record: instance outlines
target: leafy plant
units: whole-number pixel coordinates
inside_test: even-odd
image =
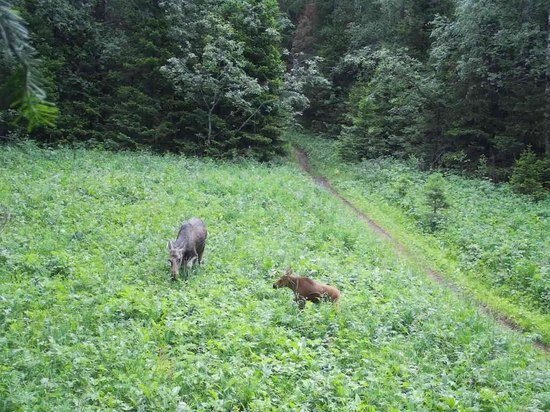
[[[195,2],[183,0],[164,4],[171,26],[172,37],[178,42],[179,50],[175,57],[171,57],[161,70],[175,87],[177,94],[190,108],[191,115],[185,116],[198,141],[197,145],[205,148],[205,153],[218,156],[253,155],[267,159],[280,150],[280,134],[287,114],[282,100],[283,80],[281,53],[278,48],[279,40],[276,3],[270,0],[259,2],[244,2],[230,1],[222,3],[210,0]]]
[[[548,358],[534,350],[529,338],[503,330],[471,304],[431,283],[417,266],[406,261],[383,242],[327,191],[318,187],[289,160],[263,164],[247,160],[234,163],[138,152],[111,152],[66,148],[47,151],[27,142],[0,150],[0,203],[15,214],[0,236],[0,410],[151,410],[160,411],[297,410],[444,410],[457,405],[465,410],[497,407],[512,410],[542,409],[550,386]],[[191,216],[202,216],[210,229],[202,267],[193,269],[186,281],[171,282],[165,241],[175,237],[181,221]],[[343,293],[340,306],[309,304],[299,312],[288,290],[273,290],[273,283],[290,263],[296,272],[339,287]],[[375,185],[385,190],[392,179]],[[386,166],[380,163],[377,170],[385,174]]]
[[[515,193],[510,184],[495,184],[484,178],[469,178],[449,172],[442,181],[440,174],[419,170],[417,163],[389,158],[368,160],[355,164],[343,164],[334,153],[336,142],[325,139],[311,138],[297,134],[292,137],[307,150],[316,170],[328,176],[335,187],[411,248],[424,254],[423,259],[438,262],[441,271],[454,280],[466,285],[489,305],[499,302],[499,309],[520,320],[525,328],[544,332],[550,307],[549,294],[550,289],[546,251],[548,247],[548,195],[535,203],[531,197]],[[438,229],[432,232],[430,221]],[[546,333],[550,340],[550,329]]]
[[[227,119],[220,118],[218,107],[225,105],[230,106],[232,110],[228,116],[245,113],[245,121],[233,132],[239,132],[261,107],[253,107],[253,99],[261,94],[262,88],[256,79],[248,75],[245,70],[246,62],[243,54],[244,50],[243,44],[234,39],[233,28],[228,24],[219,20],[211,14],[205,14],[205,19],[202,23],[204,30],[210,33],[204,37],[204,44],[202,50],[198,50],[196,55],[191,49],[183,51],[185,56],[181,58],[171,58],[163,69],[166,74],[174,83],[178,92],[185,98],[191,100],[202,110],[205,121],[205,143],[208,148],[213,141],[228,125]]]
[[[411,58],[404,53],[382,49],[367,56],[370,62],[365,65],[371,73],[367,83],[358,83],[355,87],[359,89],[352,92],[352,96],[356,96],[358,100],[351,103],[354,110],[351,120],[352,124],[344,128],[340,138],[339,149],[344,159],[357,160],[387,156],[405,157],[414,153],[423,154],[422,138],[428,129],[425,118],[421,114],[423,109],[434,96],[430,78],[422,75],[420,62]]]

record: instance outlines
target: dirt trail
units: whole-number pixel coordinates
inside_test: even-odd
[[[316,183],[325,188],[341,201],[345,205],[355,212],[358,218],[362,220],[377,234],[388,241],[393,245],[400,255],[416,260],[410,250],[396,239],[382,227],[341,194],[331,183],[328,179],[312,170],[307,153],[302,149],[295,146],[294,149],[301,169],[311,176]],[[462,297],[473,299],[465,291],[455,284],[447,279],[439,273],[425,265],[421,265],[429,278],[451,290]],[[476,301],[480,311],[491,316],[501,325],[509,329],[520,332],[524,332],[520,325],[505,315],[492,310],[483,304]],[[540,342],[533,342],[534,346],[546,353],[550,355],[550,346]]]

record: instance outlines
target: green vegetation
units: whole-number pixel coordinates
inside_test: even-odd
[[[347,161],[388,156],[404,158],[415,155],[423,167],[477,171],[481,169],[494,181],[508,181],[519,158],[529,147],[536,162],[519,164],[514,187],[538,197],[548,189],[548,57],[548,1],[460,0],[419,1],[415,0],[316,0],[212,0],[134,1],[0,0],[0,137],[26,137],[28,129],[14,121],[24,115],[32,138],[47,143],[60,142],[78,146],[134,149],[140,148],[225,158],[250,157],[265,161],[282,154],[284,128],[298,117],[301,124],[340,140],[339,150]]]
[[[45,150],[28,144],[4,147],[0,154],[0,202],[4,225],[0,228],[0,406],[1,410],[256,410],[372,411],[377,410],[549,410],[550,370],[547,358],[531,345],[531,337],[504,330],[470,304],[427,279],[420,268],[398,257],[390,246],[376,237],[330,194],[317,187],[292,164],[224,163],[142,153],[117,153],[77,150]],[[195,214],[205,219],[210,231],[203,267],[194,270],[187,281],[170,282],[165,241],[176,236],[179,222]],[[272,283],[290,263],[297,272],[340,287],[344,294],[339,309],[327,304],[297,310],[288,291],[272,289]]]
[[[548,189],[550,189],[550,157],[546,157],[542,160],[537,158],[535,154],[528,148],[520,157],[517,162],[510,180],[510,184],[517,192],[531,195],[535,199],[540,200],[545,198],[548,194]]]
[[[545,342],[550,342],[550,280],[548,256],[550,227],[549,223],[550,197],[534,203],[529,196],[514,194],[508,184],[496,185],[484,179],[467,179],[451,173],[444,176],[420,171],[414,158],[407,162],[388,159],[368,160],[355,164],[342,164],[337,156],[334,141],[295,135],[295,139],[310,152],[314,168],[329,177],[339,190],[412,250],[419,259],[427,259],[448,277],[465,287],[482,302],[506,314],[528,330],[535,332]],[[434,201],[441,211],[434,214]],[[433,201],[426,204],[428,194]]]
[[[445,181],[441,173],[434,173],[428,177],[423,187],[425,200],[424,199],[425,204],[428,208],[428,212],[426,214],[426,220],[431,231],[434,231],[440,227],[443,222],[442,217],[442,210],[449,208],[449,204],[445,188]],[[408,190],[412,189],[411,185],[406,183],[401,185],[397,194],[404,197],[408,194]]]
[[[286,40],[289,49],[309,55],[318,55],[325,58],[324,73],[332,82],[332,88],[312,88],[308,94],[313,100],[311,107],[305,114],[304,124],[341,141],[341,150],[346,157],[358,160],[389,155],[404,158],[414,154],[425,167],[450,167],[460,170],[475,171],[481,163],[491,178],[498,181],[507,180],[516,161],[529,145],[537,158],[548,157],[548,84],[547,79],[548,1],[462,0],[420,1],[414,0],[338,1],[282,0],[280,5],[296,25],[293,35]]]
[[[27,129],[30,131],[41,125],[54,126],[59,111],[54,105],[46,100],[46,94],[43,87],[42,75],[37,67],[36,52],[29,42],[29,34],[25,23],[15,10],[11,8],[9,3],[4,0],[0,0],[0,50],[3,54],[0,58],[0,75],[8,77],[0,82],[0,114],[11,107],[16,109],[20,112],[20,116],[27,119]]]
[[[550,411],[550,364],[532,343],[550,345],[549,201],[550,167],[548,133],[548,1],[284,0],[0,0],[0,411],[53,410],[327,410]],[[308,149],[315,168],[329,177],[343,194],[387,229],[409,254],[371,233],[338,199],[313,184],[285,155],[285,134],[291,125],[332,139],[294,134],[289,138]],[[169,282],[166,241],[176,235],[179,223],[196,214],[211,227],[205,263],[182,282]],[[342,306],[320,305],[298,312],[288,291],[274,291],[270,285],[287,266],[343,289]],[[514,333],[483,314],[482,305],[521,326],[525,334]],[[452,292],[428,279],[427,268],[435,268],[451,281]],[[205,159],[175,157],[176,152]]]
[[[30,136],[39,141],[70,143],[74,145],[101,146],[113,149],[147,147],[162,151],[178,151],[222,157],[250,156],[266,160],[282,150],[281,133],[289,116],[283,96],[284,89],[279,10],[276,0],[249,1],[185,0],[162,2],[149,0],[123,1],[15,1],[0,2],[0,33],[3,33],[5,10],[10,10],[10,17],[19,14],[28,23],[31,43],[42,61],[43,88],[56,103],[60,111],[56,127],[37,127]],[[26,129],[13,125],[14,111],[0,104],[0,139],[10,134],[26,136]],[[0,54],[0,87],[6,87],[4,77],[19,72],[7,54]],[[0,38],[0,51],[12,51]],[[44,103],[42,109],[53,109]]]

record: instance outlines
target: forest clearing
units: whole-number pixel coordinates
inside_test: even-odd
[[[510,411],[550,411],[550,13],[547,0],[0,0],[0,412],[25,411]]]
[[[0,200],[12,214],[2,230],[0,302],[2,310],[1,398],[5,410],[315,410],[547,410],[549,399],[549,358],[533,346],[531,337],[507,330],[466,301],[429,279],[420,267],[402,257],[324,189],[315,185],[291,160],[266,165],[250,161],[234,163],[138,153],[113,153],[89,150],[45,150],[28,144],[4,148],[1,153]],[[182,218],[199,212],[208,224],[209,238],[203,265],[192,271],[186,281],[171,282],[166,240],[173,237]],[[290,264],[296,272],[338,287],[343,292],[339,307],[308,304],[301,313],[288,294],[271,286]]]

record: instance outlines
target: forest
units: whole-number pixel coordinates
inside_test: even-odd
[[[267,160],[282,152],[285,129],[298,126],[339,142],[337,148],[343,160],[352,161],[389,156],[400,158],[417,157],[424,169],[439,168],[481,173],[496,182],[511,179],[518,191],[541,196],[549,189],[549,90],[548,57],[549,13],[545,0],[446,0],[421,2],[410,0],[342,1],[208,0],[189,1],[117,0],[45,0],[1,1],[4,50],[0,66],[2,92],[0,130],[2,140],[29,135],[37,141],[122,149],[145,147],[155,150],[231,158],[244,156]],[[10,14],[18,16],[20,28],[10,26]]]

